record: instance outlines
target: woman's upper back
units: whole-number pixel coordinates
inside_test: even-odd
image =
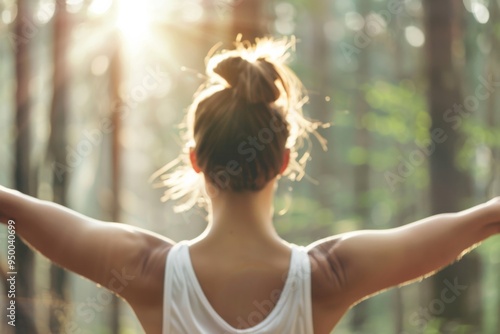
[[[305,333],[328,334],[348,308],[341,300],[333,300],[334,293],[340,290],[332,278],[330,263],[318,247],[310,249],[294,245],[269,253],[264,246],[261,250],[253,249],[246,252],[228,251],[223,254],[220,249],[212,251],[193,245],[188,246],[188,241],[173,245],[169,245],[155,252],[148,265],[152,270],[147,270],[149,283],[150,303],[139,305],[129,301],[147,333],[183,333],[180,329],[184,328],[186,333],[272,333],[283,332],[279,326],[289,326],[283,331],[291,333]],[[225,331],[213,331],[211,326],[219,326]]]
[[[203,253],[195,261],[191,261],[189,242],[181,242],[171,249],[167,259],[164,296],[164,324],[163,333],[312,333],[312,318],[310,290],[310,264],[306,249],[292,244],[287,262],[271,257],[259,259],[251,254],[237,262],[231,254],[225,258],[213,258],[208,261],[203,259]]]

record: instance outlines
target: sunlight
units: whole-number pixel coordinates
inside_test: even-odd
[[[118,16],[117,21],[117,27],[125,38],[125,40],[134,44],[143,40],[146,36],[149,29],[150,17],[146,5],[142,2],[138,0],[127,0],[119,2]]]
[[[91,4],[88,9],[88,13],[90,17],[98,17],[108,12],[112,5],[112,0],[94,0]]]

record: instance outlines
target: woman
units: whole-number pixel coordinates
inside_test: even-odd
[[[196,95],[187,117],[189,170],[171,164],[161,171],[163,184],[169,187],[166,198],[184,198],[181,210],[198,203],[205,204],[210,214],[208,228],[194,240],[176,243],[159,235],[127,225],[97,221],[55,204],[38,200],[0,186],[0,214],[3,223],[15,224],[18,235],[52,261],[101,285],[121,296],[130,304],[147,333],[304,333],[329,334],[346,311],[359,301],[387,288],[421,278],[449,264],[483,240],[500,232],[500,197],[462,212],[438,215],[401,227],[389,230],[352,232],[320,240],[306,247],[297,246],[280,239],[273,225],[273,197],[277,179],[282,175],[299,180],[308,154],[299,157],[297,150],[320,125],[303,119],[301,109],[304,99],[299,81],[284,63],[290,46],[286,41],[261,40],[257,45],[238,44],[235,50],[222,52],[211,57],[207,65],[208,79]],[[199,190],[200,180],[204,181],[206,191]]]

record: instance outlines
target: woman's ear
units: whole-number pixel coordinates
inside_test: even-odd
[[[287,168],[289,163],[290,157],[290,149],[285,149],[284,153],[282,166],[280,170],[279,174],[283,174]]]
[[[192,167],[196,173],[200,173],[201,171],[200,167],[198,166],[196,157],[196,153],[194,148],[190,148],[189,155],[190,160]]]

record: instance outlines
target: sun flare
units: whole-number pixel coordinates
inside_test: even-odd
[[[149,29],[150,19],[146,5],[142,2],[138,0],[125,0],[119,2],[117,21],[117,27],[127,41],[134,42],[134,43],[143,40],[147,35]]]

